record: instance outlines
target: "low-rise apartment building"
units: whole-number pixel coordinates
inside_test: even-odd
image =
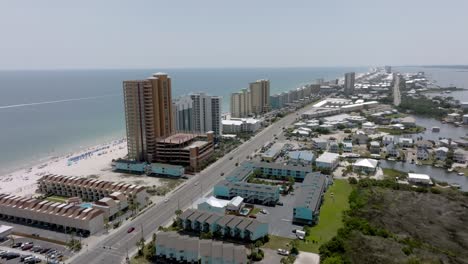
[[[309,173],[306,177],[297,192],[293,210],[293,222],[299,224],[312,225],[317,223],[319,219],[320,208],[323,201],[323,196],[327,188],[327,184],[328,180],[326,176],[322,174],[318,173]]]
[[[104,228],[104,213],[100,210],[92,208],[85,208],[71,204],[58,203],[23,197],[5,194],[0,194],[0,219],[5,219],[20,224],[30,225],[37,224],[61,231],[69,232],[74,231],[85,236],[96,233]]]
[[[252,241],[265,237],[268,233],[268,223],[264,223],[257,220],[241,216],[225,215],[214,213],[190,209],[188,209],[179,216],[184,230],[189,230],[197,232],[210,232],[213,234],[217,234],[223,237],[230,238]]]
[[[69,176],[47,175],[38,180],[38,192],[48,195],[55,195],[67,197],[78,197],[86,201],[90,201],[95,202],[116,193],[116,192],[121,193],[127,197],[129,203],[134,203],[140,206],[146,206],[149,201],[149,196],[144,187],[131,184],[121,183],[116,183],[107,181]]]
[[[195,237],[192,237],[180,235],[175,232],[160,232],[155,246],[157,260],[164,263],[187,263],[228,264],[248,264],[246,248],[242,246],[229,243],[224,243],[219,241],[207,240],[201,240]]]
[[[225,180],[214,186],[213,195],[216,197],[226,199],[231,199],[234,197],[239,196],[243,198],[246,203],[253,203],[271,205],[275,205],[279,200],[280,191],[279,187],[275,186],[261,184],[257,184],[244,182],[232,182]]]

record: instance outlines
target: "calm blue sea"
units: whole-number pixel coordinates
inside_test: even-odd
[[[19,167],[31,166],[41,160],[78,150],[79,148],[99,144],[125,135],[122,90],[122,81],[128,79],[140,79],[148,77],[154,72],[161,71],[169,73],[172,78],[173,97],[193,92],[205,92],[210,94],[223,96],[224,101],[223,110],[228,111],[229,94],[241,88],[247,87],[248,83],[263,78],[271,79],[271,93],[279,92],[302,86],[300,85],[313,82],[318,78],[331,79],[341,77],[348,71],[365,72],[368,68],[254,68],[250,69],[153,69],[131,70],[75,70],[53,71],[0,71],[0,175]],[[5,106],[23,105],[14,107],[5,108]],[[33,104],[42,102],[51,102],[44,104]]]

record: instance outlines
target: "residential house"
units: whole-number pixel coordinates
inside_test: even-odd
[[[329,143],[329,147],[328,152],[335,153],[339,153],[340,149],[339,144],[335,141],[333,141]]]
[[[312,140],[312,145],[313,149],[318,150],[326,150],[328,146],[328,141],[324,139],[320,138],[316,138]]]
[[[346,152],[352,152],[353,150],[353,144],[350,142],[344,142],[343,145],[343,151]]]
[[[401,119],[401,124],[402,124],[406,127],[414,127],[416,126],[416,122],[415,118],[411,117],[407,116],[409,117],[405,117]]]
[[[458,163],[462,163],[464,164],[467,160],[468,154],[467,156],[467,151],[460,149],[458,149],[454,151],[454,155],[453,160]]]
[[[431,154],[430,150],[427,148],[423,146],[418,146],[417,149],[417,159],[420,160],[428,160],[430,158]]]
[[[435,157],[437,160],[441,160],[443,161],[447,158],[447,154],[449,150],[447,147],[440,147],[435,150]]]
[[[338,166],[339,162],[339,156],[341,155],[334,153],[326,152],[324,153],[316,159],[316,166],[319,168],[330,169],[331,171],[335,169]]]
[[[367,174],[371,174],[375,173],[376,170],[378,165],[378,160],[372,159],[358,159],[353,165],[353,171],[358,172],[366,173]]]
[[[455,141],[448,139],[442,139],[439,141],[439,145],[443,147],[452,148],[457,148],[458,146],[458,145]]]
[[[395,142],[395,137],[391,135],[385,135],[384,137],[383,135],[382,142],[384,146],[386,146],[390,144],[396,143]]]
[[[370,142],[370,146],[369,150],[371,154],[380,154],[380,143],[376,141],[372,141]]]
[[[368,136],[364,131],[360,130],[359,130],[352,136],[353,142],[354,142],[359,145],[360,144],[367,144],[368,140]]]
[[[395,144],[393,143],[391,143],[389,144],[383,148],[385,153],[389,156],[392,157],[400,157],[399,150]]]
[[[414,140],[411,138],[399,138],[398,144],[402,147],[412,147],[414,143]]]

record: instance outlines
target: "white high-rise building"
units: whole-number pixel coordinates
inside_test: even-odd
[[[180,131],[184,131],[198,133],[205,133],[209,131],[213,131],[215,135],[221,135],[222,131],[221,118],[222,101],[221,97],[208,95],[204,93],[194,93],[180,98],[174,102],[176,111],[175,118],[176,128]]]

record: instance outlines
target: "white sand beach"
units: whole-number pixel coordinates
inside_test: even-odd
[[[0,193],[9,193],[27,197],[31,197],[37,190],[36,181],[46,174],[53,174],[69,176],[87,177],[116,182],[124,182],[142,185],[161,185],[158,178],[114,172],[111,169],[111,163],[112,159],[123,158],[127,153],[127,144],[125,139],[121,139],[104,144],[88,148],[82,151],[60,157],[53,158],[39,165],[26,169],[21,169],[9,174],[0,176]],[[74,158],[75,161],[69,161]]]

